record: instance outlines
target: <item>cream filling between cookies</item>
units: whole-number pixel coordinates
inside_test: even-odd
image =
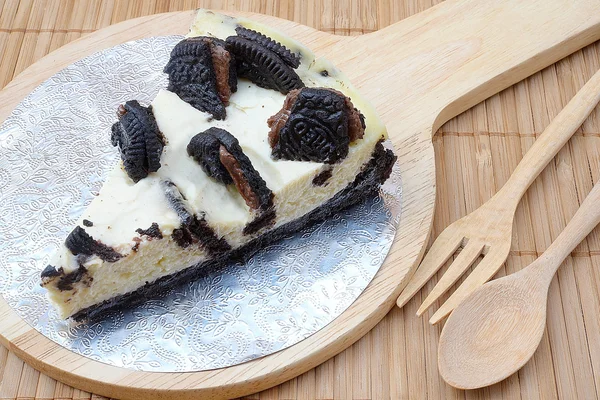
[[[243,150],[273,193],[276,218],[274,228],[301,217],[328,200],[351,183],[370,158],[376,143],[386,135],[384,127],[370,104],[360,97],[338,70],[325,60],[316,60],[309,50],[275,32],[249,21],[233,19],[201,10],[191,29],[191,36],[213,34],[222,39],[235,33],[236,23],[262,32],[302,55],[302,63],[296,71],[306,86],[336,88],[351,98],[355,106],[364,114],[367,127],[363,138],[352,143],[347,157],[335,165],[272,159],[268,139],[267,119],[281,109],[285,96],[273,90],[263,89],[244,79],[238,80],[238,91],[231,96],[226,119],[221,122],[183,102],[176,94],[162,89],[151,104],[159,127],[167,140],[161,159],[161,168],[136,184],[124,172],[120,163],[111,171],[99,195],[85,211],[79,223],[92,237],[112,247],[124,256],[117,263],[104,262],[94,255],[82,262],[88,278],[73,284],[73,289],[61,291],[56,287],[57,279],[48,279],[45,285],[62,318],[67,317],[82,309],[136,289],[163,276],[172,274],[210,258],[202,247],[194,244],[184,249],[177,245],[170,235],[180,224],[177,214],[169,206],[160,183],[165,179],[174,182],[186,199],[193,212],[204,217],[218,237],[223,237],[235,249],[269,230],[264,229],[253,235],[244,235],[242,230],[255,217],[233,185],[222,185],[206,175],[199,165],[187,154],[186,147],[193,136],[213,126],[225,129],[238,139]],[[79,268],[79,261],[63,245],[49,264],[68,272]],[[137,228],[146,229],[157,222],[164,236],[163,240],[148,238],[135,232]],[[313,178],[326,169],[331,169],[332,175],[323,186],[312,185]],[[83,226],[83,218],[92,221],[93,227]],[[327,77],[320,73],[324,70],[328,71]]]

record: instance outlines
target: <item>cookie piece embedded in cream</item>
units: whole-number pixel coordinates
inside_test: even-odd
[[[250,80],[261,87],[276,90],[284,94],[294,89],[304,87],[304,84],[293,68],[277,53],[269,48],[270,47],[280,51],[282,47],[279,43],[272,42],[268,37],[266,41],[259,37],[248,36],[252,38],[252,40],[242,36],[231,36],[226,39],[229,50],[235,55],[236,61],[237,75]]]
[[[69,235],[65,241],[65,246],[75,255],[93,256],[94,255],[106,262],[116,262],[123,256],[115,250],[90,236],[84,229],[79,226],[77,226]]]
[[[140,234],[140,236],[145,236],[149,238],[162,239],[163,239],[163,236],[159,226],[156,222],[153,222],[151,226],[149,228],[145,229],[140,228],[136,229],[136,233]]]
[[[211,255],[218,254],[230,250],[231,247],[224,238],[217,236],[208,224],[201,213],[195,213],[181,193],[179,189],[173,182],[164,180],[161,184],[170,206],[175,210],[181,221],[181,226],[173,231],[172,236],[177,244],[183,248],[193,245],[199,246],[203,248]]]
[[[208,175],[225,184],[234,183],[240,194],[250,209],[254,211],[263,211],[272,207],[272,199],[273,195],[240,146],[238,140],[226,130],[219,128],[213,127],[194,136],[187,147],[188,154],[194,158]]]
[[[180,98],[199,110],[210,113],[213,117],[220,120],[225,119],[226,115],[225,108],[228,104],[231,93],[236,91],[237,85],[235,58],[226,48],[225,42],[215,38],[203,36],[185,39],[176,45],[164,70],[169,76],[169,84],[168,89],[176,93]]]
[[[304,88],[294,90],[288,94],[283,107],[278,113],[268,119],[268,124],[271,129],[269,133],[269,143],[273,149],[273,157],[280,159],[321,162],[329,164],[336,163],[347,156],[349,144],[363,137],[365,125],[363,116],[353,105],[350,99],[344,96],[341,92],[327,88]]]
[[[256,31],[238,25],[235,30],[238,36],[257,43],[278,55],[282,61],[283,61],[292,68],[298,68],[300,64],[300,59],[299,55],[293,53],[282,44]]]
[[[142,107],[137,100],[131,100],[120,106],[117,111],[118,121],[111,127],[111,141],[113,145],[119,148],[124,168],[131,179],[136,182],[146,177],[149,173],[157,171],[161,166],[160,160],[164,144],[164,139],[156,124],[151,107]]]
[[[199,164],[207,175],[215,180],[224,184],[232,184],[233,180],[228,170],[221,161],[221,156],[220,151],[221,143],[215,134],[211,134],[215,131],[221,129],[213,127],[192,137],[187,146],[187,154],[191,157]]]
[[[224,129],[213,127],[205,131],[195,135],[187,146],[187,152],[201,167],[208,176],[223,184],[229,184],[233,183],[249,208],[254,217],[244,228],[243,235],[253,234],[262,229],[272,225],[276,218],[276,213],[273,207],[273,194],[240,146],[238,140]]]

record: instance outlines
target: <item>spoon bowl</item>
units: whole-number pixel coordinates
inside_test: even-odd
[[[438,367],[443,379],[453,386],[462,389],[473,389],[490,385],[505,379],[523,366],[532,357],[540,342],[544,331],[546,319],[546,294],[544,290],[531,285],[531,281],[523,278],[522,274],[515,274],[484,284],[455,309],[447,321],[440,337]]]

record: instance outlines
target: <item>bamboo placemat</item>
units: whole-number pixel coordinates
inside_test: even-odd
[[[420,294],[401,310],[394,308],[383,321],[352,347],[316,368],[286,383],[245,399],[373,399],[422,398],[477,399],[481,398],[530,399],[594,399],[600,396],[600,231],[596,230],[572,255],[560,270],[550,289],[547,330],[533,359],[518,373],[498,384],[485,389],[465,392],[453,389],[444,383],[437,371],[437,344],[441,328],[427,325],[428,316],[416,319],[415,313],[421,299]],[[598,42],[491,98],[447,123],[434,138],[436,154],[438,198],[434,226],[434,237],[453,221],[477,208],[500,188],[537,136],[572,96],[600,66],[600,46]],[[4,86],[21,71],[47,53],[85,34],[123,20],[155,13],[203,7],[217,9],[239,9],[275,15],[338,34],[358,34],[371,32],[436,4],[440,0],[314,0],[310,1],[246,0],[242,1],[106,0],[0,0],[0,87]],[[511,253],[500,275],[517,271],[540,255],[564,227],[600,175],[600,108],[597,108],[580,130],[531,187],[518,209]],[[41,374],[18,359],[12,352],[0,346],[0,399],[94,399],[102,397],[71,388]],[[426,293],[434,286],[429,282]]]

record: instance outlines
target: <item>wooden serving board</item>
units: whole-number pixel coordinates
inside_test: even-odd
[[[497,2],[466,0],[449,1],[385,29],[368,35],[342,38],[317,31],[291,22],[256,14],[243,14],[285,32],[335,63],[375,105],[387,126],[398,153],[402,170],[404,203],[400,231],[385,264],[367,289],[352,306],[330,325],[299,344],[270,356],[240,365],[219,370],[195,373],[142,373],[101,364],[71,353],[40,335],[26,324],[1,300],[0,309],[2,343],[37,369],[68,384],[104,395],[123,398],[226,398],[257,391],[291,378],[329,358],[360,338],[387,313],[421,255],[431,227],[435,197],[435,173],[431,135],[443,122],[471,106],[600,37],[600,4],[590,0],[542,0]],[[0,93],[0,120],[4,120],[17,103],[38,84],[65,66],[95,51],[137,38],[167,34],[185,33],[194,13],[185,12],[156,15],[124,22],[99,31],[58,50],[27,69]]]

